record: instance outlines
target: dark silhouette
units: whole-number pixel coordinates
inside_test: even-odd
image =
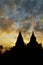
[[[0,45],[0,54],[1,52],[1,51],[3,47],[4,46]]]
[[[17,39],[16,46],[18,48],[24,48],[25,46],[21,33],[20,31]]]
[[[1,44],[0,47],[1,50],[3,48]]]
[[[42,52],[42,48],[41,44],[38,44],[37,40],[36,42],[36,38],[33,31],[32,33],[32,37],[31,35],[30,41],[27,45],[27,50],[28,50],[27,54],[27,58],[29,58],[32,64],[38,64],[42,63],[42,58],[43,60],[42,55],[43,57],[42,53],[43,54]],[[28,54],[28,52],[29,52],[29,53]]]
[[[32,37],[31,35],[30,41],[27,45],[28,48],[35,48],[33,49],[37,48],[35,49],[41,49],[41,44],[38,44],[37,40],[36,42],[36,38],[33,31],[32,33]]]
[[[0,63],[2,64],[3,61],[3,64],[9,64],[15,65],[19,65],[23,64],[21,65],[26,64],[26,65],[33,64],[31,65],[35,64],[33,65],[38,64],[42,65],[41,64],[43,65],[43,50],[40,43],[39,45],[37,41],[36,42],[36,38],[33,31],[32,33],[32,37],[31,35],[30,41],[27,45],[24,43],[23,38],[21,34],[21,33],[20,31],[17,39],[16,46],[13,47],[13,49],[12,47],[10,51],[5,50],[7,51],[6,52],[2,54],[0,52],[0,61],[1,59]],[[5,62],[6,62],[7,63],[5,63]]]
[[[0,45],[0,62],[2,61],[2,56],[1,51],[3,47],[4,46]],[[2,63],[0,63],[0,64],[1,64]]]

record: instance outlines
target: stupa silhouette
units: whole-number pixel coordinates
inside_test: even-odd
[[[23,39],[21,32],[20,30],[17,40],[16,45],[16,47],[21,48],[23,48],[25,45]]]
[[[32,48],[41,48],[41,44],[38,44],[38,43],[34,34],[34,32],[32,32],[32,37],[31,35],[30,41],[27,45],[27,47]]]

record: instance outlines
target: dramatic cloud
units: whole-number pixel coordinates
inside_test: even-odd
[[[43,31],[43,0],[0,0],[0,31],[4,32],[3,33],[7,32],[11,32],[10,33],[13,34],[12,32],[15,32],[16,30],[17,33],[14,34],[19,34],[18,33],[18,31],[22,30],[20,31],[24,32],[25,35],[26,33],[28,37],[28,34],[32,32],[33,31],[37,32],[38,31],[40,33],[42,33]],[[6,33],[8,34],[10,34],[8,33]],[[38,34],[39,33],[37,33],[37,34]],[[41,37],[41,34],[40,35]],[[2,35],[2,37],[3,37],[3,36]],[[26,37],[26,39],[27,39],[27,38]]]
[[[40,22],[41,23],[38,22],[34,29],[37,31],[41,31],[39,32],[43,31],[43,21],[42,23]]]
[[[5,18],[8,17],[9,19],[12,19],[10,21],[13,20],[12,23],[9,23],[9,22],[6,23],[2,22],[0,24],[2,24],[0,25],[0,28],[8,28],[8,27],[11,27],[12,23],[15,23],[15,26],[13,25],[13,27],[15,27],[17,30],[19,28],[23,29],[23,30],[25,30],[25,31],[29,30],[31,28],[31,26],[32,25],[31,22],[29,21],[31,18],[33,16],[35,20],[34,22],[39,22],[41,17],[43,18],[43,0],[0,0],[0,17],[2,17],[3,22],[4,21],[3,18]],[[37,25],[34,29],[36,30],[39,30],[40,29],[40,30],[43,30],[43,29],[42,29],[43,27],[37,24],[36,24]],[[26,21],[28,20],[28,23],[26,24],[26,23],[23,24],[22,21],[24,18]],[[9,21],[7,20],[7,21]],[[13,22],[13,21],[15,21]],[[40,24],[40,23],[39,23]],[[41,28],[41,29],[40,29]]]
[[[5,18],[0,18],[0,30],[7,31],[9,31],[13,29],[11,28],[14,22],[11,20],[7,18],[3,19]],[[10,29],[9,30],[9,28],[10,28]]]

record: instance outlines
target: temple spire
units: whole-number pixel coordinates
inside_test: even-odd
[[[31,39],[30,37],[30,41],[36,41],[36,38],[34,34],[34,30],[32,33]]]
[[[19,48],[24,46],[24,42],[22,36],[21,31],[19,31],[19,34],[17,39],[16,46],[19,47]]]

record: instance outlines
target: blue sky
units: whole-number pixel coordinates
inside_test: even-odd
[[[0,20],[0,24],[1,25],[0,28],[2,28],[3,29],[3,26],[6,27],[7,30],[7,27],[10,27],[11,24],[9,24],[9,22],[5,24],[4,24],[4,19],[7,17],[12,21],[12,23],[15,23],[15,27],[17,27],[17,30],[18,28],[22,28],[25,29],[26,31],[29,30],[29,28],[31,29],[31,26],[34,26],[31,24],[31,20],[30,20],[33,17],[35,19],[36,25],[34,29],[36,30],[37,29],[37,31],[43,31],[43,26],[41,26],[40,24],[39,25],[37,25],[38,23],[37,22],[39,22],[40,23],[40,18],[42,18],[43,19],[43,0],[0,0],[0,18],[2,16],[3,19],[2,20]],[[26,20],[27,24],[25,23],[23,25],[22,20]],[[29,24],[30,26],[28,26]],[[28,28],[28,27],[30,27]],[[42,27],[40,28],[40,27]],[[13,21],[12,20],[13,20]],[[3,22],[2,21],[3,21]],[[27,21],[28,21],[28,22]],[[1,22],[2,22],[2,23]],[[41,30],[40,30],[41,29]]]

